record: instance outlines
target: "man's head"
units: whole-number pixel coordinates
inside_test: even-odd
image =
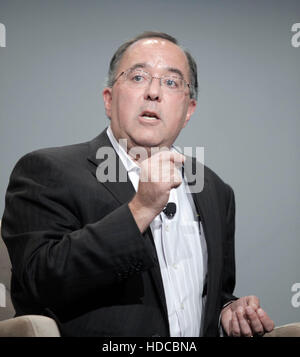
[[[103,92],[106,114],[111,120],[111,128],[117,139],[124,138],[128,140],[128,149],[134,146],[153,147],[171,146],[182,129],[186,125],[195,109],[197,93],[197,70],[195,62],[189,53],[178,46],[176,39],[166,34],[151,32],[147,32],[122,45],[116,52],[111,61],[108,81],[108,85]],[[156,119],[149,119],[153,115]]]

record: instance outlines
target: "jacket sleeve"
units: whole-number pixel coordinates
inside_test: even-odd
[[[71,192],[63,170],[57,166],[51,157],[35,151],[23,157],[17,164],[12,173],[6,195],[6,205],[2,222],[2,236],[7,246],[12,264],[12,273],[29,301],[33,301],[40,306],[46,306],[55,310],[62,308],[71,302],[78,301],[100,289],[104,290],[127,279],[131,274],[138,273],[150,268],[153,264],[153,257],[147,241],[141,234],[132,215],[127,203],[117,207],[108,214],[93,223],[81,226],[80,220],[76,215]]]
[[[235,202],[234,193],[230,186],[227,184],[228,192],[226,222],[226,232],[225,241],[223,246],[224,252],[223,272],[222,287],[222,291],[221,308],[229,302],[238,298],[233,295],[233,293],[235,286],[235,229]]]

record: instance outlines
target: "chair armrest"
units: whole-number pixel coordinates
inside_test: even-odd
[[[0,337],[60,337],[60,333],[57,326],[56,322],[52,319],[48,317],[39,315],[25,315],[5,320],[0,322]]]
[[[264,334],[263,338],[264,337],[300,337],[300,323],[292,323],[288,324],[276,327],[274,330],[268,333]]]

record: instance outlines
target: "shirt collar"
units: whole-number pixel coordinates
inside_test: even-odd
[[[119,143],[116,139],[112,131],[110,126],[108,126],[107,130],[107,134],[110,141],[113,147],[117,153],[121,160],[127,172],[134,171],[138,171],[141,169],[140,168],[127,153],[124,149]]]

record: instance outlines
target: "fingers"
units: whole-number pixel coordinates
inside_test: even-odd
[[[262,336],[266,332],[272,331],[274,327],[274,323],[264,311],[260,307],[256,312],[251,306],[247,306],[245,309],[242,307],[238,307],[236,311],[233,312],[230,327],[231,335],[234,337],[238,337],[242,336],[247,337],[251,337],[254,335]]]
[[[259,308],[257,311],[257,313],[259,317],[265,332],[269,332],[273,330],[274,328],[274,323],[263,309]]]
[[[252,333],[252,335],[258,334],[256,335],[262,335],[264,332],[264,327],[256,311],[250,306],[249,306],[247,307],[246,308],[246,312],[249,323],[251,327]]]
[[[185,156],[179,153],[173,152],[171,154],[171,162],[172,160],[175,164],[175,165],[180,167],[184,162],[185,160]]]
[[[182,179],[180,174],[179,173],[177,169],[176,171],[174,171],[173,175],[170,180],[171,184],[171,188],[177,188],[182,183]],[[169,182],[168,180],[167,182]]]
[[[170,183],[172,188],[178,187],[182,182],[182,178],[180,168],[185,159],[184,155],[175,152],[167,151],[163,151],[158,153],[154,160],[153,169],[151,173],[152,181],[162,182],[166,183]]]
[[[179,153],[173,152],[172,151],[170,158],[171,163],[174,163],[175,168],[174,166],[172,169],[173,181],[172,188],[175,188],[179,186],[182,182],[182,175],[180,169],[182,166],[184,162],[185,158],[185,156]]]
[[[236,313],[237,312],[233,312],[231,321],[230,322],[230,330],[231,332],[230,336],[235,337],[239,337],[241,336],[241,332],[240,327]]]
[[[242,336],[249,337],[253,336],[253,333],[250,325],[248,321],[245,317],[245,310],[241,307],[239,307],[236,313],[238,321],[240,327],[240,331]]]
[[[242,337],[240,336],[248,337],[252,337],[253,335],[251,328],[246,318],[245,319],[244,308],[240,307],[234,312],[233,312],[231,321],[230,326],[231,336],[234,337]]]
[[[159,181],[166,183],[170,183],[172,188],[174,184],[176,188],[182,181],[181,173],[174,163],[173,162],[169,160],[168,161],[164,160],[166,161],[160,161],[159,164],[159,168],[158,172],[154,167],[154,172],[157,176]]]
[[[250,306],[249,305],[246,309],[247,318],[248,318],[253,334],[262,335],[266,332],[268,332],[272,331],[274,327],[274,323],[269,317],[265,311],[262,308],[254,309]]]
[[[230,318],[229,329],[229,335],[237,337],[240,336],[244,336],[249,337],[255,335],[262,335],[266,332],[272,331],[274,327],[274,323],[267,314],[261,307],[260,309],[260,303],[257,297],[252,295],[240,298],[235,301],[229,305],[228,309],[232,310],[231,311],[231,316],[226,318],[229,320]],[[224,314],[224,318],[226,317]]]
[[[181,183],[181,173],[179,169],[182,165],[185,159],[184,155],[178,153],[165,150],[166,151],[161,151],[155,154],[150,158],[144,161],[141,165],[141,172],[140,179],[144,182],[164,182],[171,183],[175,182],[177,186]]]
[[[251,295],[246,297],[246,302],[247,306],[252,306],[252,307],[255,311],[260,306],[260,302],[258,297],[253,295]]]

